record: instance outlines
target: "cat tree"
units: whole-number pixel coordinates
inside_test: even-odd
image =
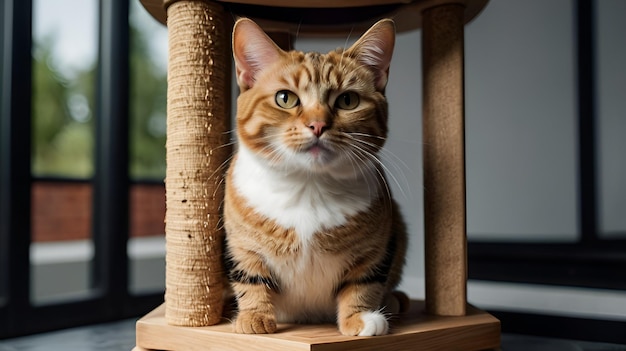
[[[464,24],[480,12],[487,0],[212,0],[141,0],[145,8],[157,19],[169,27],[168,97],[167,120],[166,302],[137,322],[137,351],[146,350],[373,350],[446,350],[450,349],[481,350],[498,347],[500,342],[500,325],[498,320],[486,313],[467,305],[464,137],[463,40]],[[378,337],[342,337],[334,325],[279,325],[278,333],[266,335],[244,335],[232,333],[230,323],[222,320],[223,288],[221,259],[223,235],[219,210],[223,195],[222,173],[230,151],[227,147],[230,115],[230,37],[233,15],[250,16],[270,32],[283,33],[288,42],[288,33],[337,33],[365,29],[378,18],[393,17],[400,32],[422,27],[423,89],[423,133],[424,203],[426,270],[426,302],[413,301],[410,312],[392,323],[392,334]]]

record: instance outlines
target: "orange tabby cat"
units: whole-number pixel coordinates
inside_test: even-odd
[[[382,335],[388,333],[387,314],[406,308],[406,295],[391,292],[400,280],[407,243],[404,223],[395,203],[391,197],[377,153],[387,137],[387,104],[384,94],[395,37],[395,29],[392,20],[380,20],[348,50],[339,49],[326,54],[283,51],[250,19],[241,19],[234,25],[233,50],[239,88],[237,122],[238,150],[228,170],[224,208],[226,235],[226,264],[238,307],[234,328],[238,333],[273,333],[277,322],[337,322],[340,332],[346,335]],[[395,304],[395,310],[384,308]]]

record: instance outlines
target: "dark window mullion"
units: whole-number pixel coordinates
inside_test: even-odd
[[[592,0],[576,0],[576,8],[577,68],[578,126],[579,150],[579,206],[580,228],[581,234],[580,238],[583,243],[592,243],[598,241],[597,178],[595,107],[595,58],[594,33],[595,9]]]
[[[0,69],[2,69],[0,127],[0,269],[3,269],[1,283],[7,299],[7,309],[0,321],[0,337],[14,333],[16,326],[27,319],[30,312],[30,266],[29,257],[30,235],[30,188],[31,182],[30,167],[31,83],[31,42],[32,4],[30,0],[5,0],[0,2],[2,9],[1,31],[3,48]]]
[[[93,230],[95,249],[94,283],[105,294],[111,309],[111,315],[117,317],[121,315],[124,303],[128,295],[128,261],[126,247],[128,239],[129,205],[128,149],[129,81],[129,0],[112,1],[101,0],[100,5],[98,83],[96,118],[96,157],[94,187],[94,211]]]

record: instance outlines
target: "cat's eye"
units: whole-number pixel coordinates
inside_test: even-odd
[[[355,108],[359,105],[360,101],[359,95],[354,92],[345,92],[338,96],[335,102],[335,107],[339,109],[347,110],[351,110]]]
[[[290,91],[286,90],[282,90],[277,92],[275,97],[275,101],[278,106],[282,108],[289,109],[293,108],[299,105],[300,101],[297,95]]]

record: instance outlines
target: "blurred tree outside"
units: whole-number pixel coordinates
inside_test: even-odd
[[[77,72],[75,77],[69,77],[60,70],[57,62],[52,54],[52,48],[55,43],[55,34],[51,33],[41,41],[35,43],[33,54],[32,137],[32,173],[36,176],[83,178],[91,177],[93,173],[93,115],[95,66],[86,71]]]
[[[131,20],[130,55],[130,146],[130,174],[132,179],[152,179],[163,180],[165,176],[166,105],[167,83],[167,77],[166,70],[157,66],[152,59],[148,45],[149,38],[146,32],[140,31],[139,26],[133,25]]]
[[[56,33],[52,32],[41,39],[35,38],[33,52],[33,91],[32,110],[33,114],[32,135],[32,174],[37,177],[56,177],[86,179],[93,176],[94,165],[94,115],[97,63],[85,69],[63,70],[59,62],[62,58],[54,57],[52,48],[55,44]],[[157,66],[150,54],[147,42],[150,34],[131,20],[130,57],[130,104],[129,108],[130,118],[129,124],[130,150],[129,161],[130,177],[134,179],[163,180],[165,174],[166,96],[166,70]]]

